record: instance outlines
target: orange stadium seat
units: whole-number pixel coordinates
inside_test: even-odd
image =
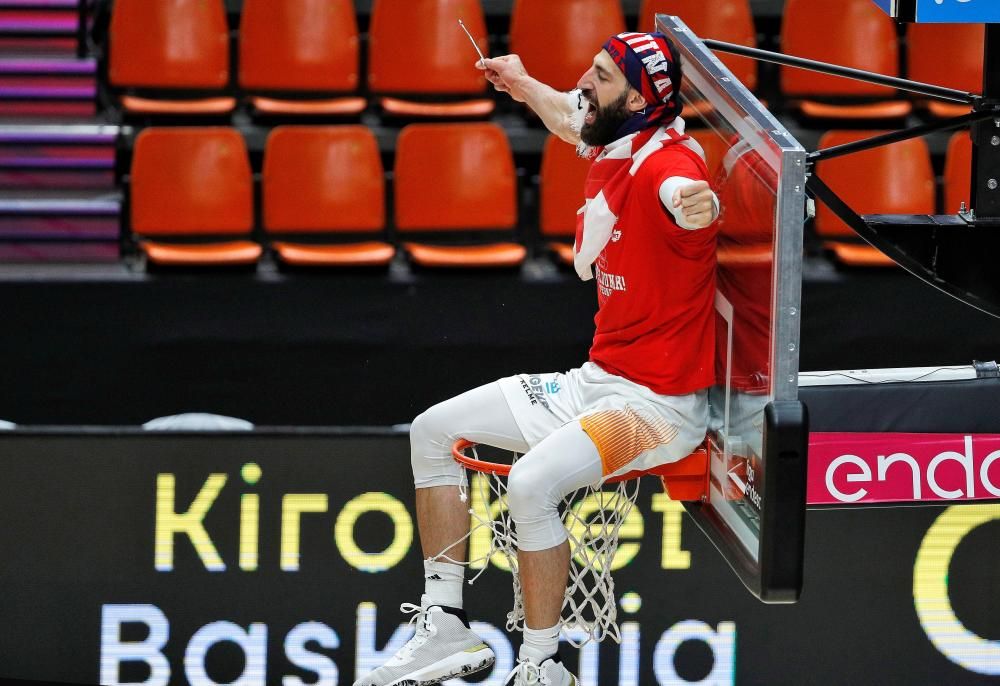
[[[655,14],[678,15],[700,38],[709,38],[751,47],[757,47],[756,33],[749,0],[716,0],[710,3],[699,0],[643,0],[640,7],[639,31],[653,31],[655,27]],[[752,59],[719,52],[718,57],[748,89],[753,90],[757,88],[757,65]]]
[[[625,30],[625,21],[619,0],[516,0],[511,13],[510,50],[521,57],[526,68],[534,77],[558,90],[569,90],[576,87],[578,80],[591,65],[594,57],[609,37]]]
[[[489,54],[486,26],[482,8],[477,0],[375,0],[371,18],[368,75],[369,88],[375,93],[383,94],[379,101],[386,114],[407,117],[483,117],[493,113],[495,102],[485,91],[487,84],[483,72],[474,67],[478,56],[456,20],[461,18],[484,54]],[[461,95],[466,99],[455,101]]]
[[[944,212],[950,214],[957,213],[964,201],[967,208],[971,207],[972,147],[972,141],[968,131],[959,131],[952,135],[947,151],[944,174]]]
[[[981,94],[983,86],[983,72],[985,29],[983,24],[912,24],[907,28],[909,77],[914,80]],[[972,110],[970,105],[929,99],[926,106],[932,114],[939,117],[960,116]],[[943,50],[947,56],[947,60],[942,58]]]
[[[121,96],[121,104],[127,112],[139,114],[176,114],[223,115],[231,113],[236,105],[236,98],[220,94],[228,87],[230,76],[229,37],[223,0],[116,0],[113,7],[109,35],[109,80],[112,86],[130,91]],[[217,91],[213,97],[190,98],[182,95],[182,91]],[[133,94],[132,89],[167,91],[150,98]]]
[[[562,264],[572,265],[574,256],[573,243],[575,235],[578,210],[584,205],[584,183],[592,162],[578,156],[575,147],[550,134],[545,144],[540,171],[540,232],[543,237],[554,239],[548,244]]]
[[[923,139],[917,138],[862,152],[819,162],[817,166],[817,175],[858,214],[935,214],[935,179],[928,148]],[[840,262],[853,266],[892,266],[894,262],[875,248],[857,241],[843,241],[844,237],[857,239],[856,233],[842,221],[824,203],[817,203],[815,228],[818,235],[827,240],[825,246],[832,251]],[[879,131],[830,131],[820,139],[819,148],[823,149],[859,140],[883,133]]]
[[[239,79],[241,88],[252,93],[250,101],[258,113],[272,115],[357,115],[365,109],[367,100],[356,95],[359,84],[359,41],[354,2],[346,0],[244,0],[241,17]],[[289,97],[289,92],[300,93],[303,97]]]
[[[701,145],[705,153],[706,163],[708,167],[710,180],[716,179],[725,157],[731,147],[730,143],[713,130],[694,129],[684,132]]]
[[[237,238],[251,235],[253,227],[253,183],[246,146],[240,133],[235,129],[220,127],[193,127],[159,128],[146,128],[136,139],[131,170],[131,227],[150,262],[157,265],[200,266],[252,265],[259,259],[263,249],[258,243]],[[147,237],[163,239],[188,239],[188,242],[168,241],[150,241]]]
[[[522,263],[526,255],[524,246],[514,242],[486,243],[468,240],[478,232],[501,230],[511,235],[517,223],[517,185],[512,153],[504,129],[493,123],[457,123],[453,124],[414,124],[404,128],[398,138],[394,177],[396,229],[401,234],[431,233],[442,239],[438,244],[407,242],[404,247],[415,265],[430,267],[513,267]],[[464,245],[440,245],[449,238],[466,239]]]
[[[390,263],[395,253],[394,247],[383,240],[357,240],[358,236],[384,238],[385,230],[384,174],[377,142],[371,131],[365,126],[285,127],[273,129],[266,144],[263,172],[263,226],[269,237],[307,235],[328,239],[340,235],[351,242],[325,240],[321,243],[294,240],[273,242],[272,246],[282,262],[295,266],[383,266]]]
[[[895,22],[870,0],[845,0],[833,3],[810,0],[786,0],[781,36],[781,49],[785,54],[838,64],[891,76],[899,76],[899,48]],[[781,67],[782,90],[806,117],[861,120],[902,118],[910,113],[912,105],[908,100],[894,99],[893,89],[791,67]],[[867,102],[818,102],[814,98],[846,100],[864,98]]]

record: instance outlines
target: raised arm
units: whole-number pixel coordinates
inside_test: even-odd
[[[584,111],[584,104],[577,92],[568,93],[556,90],[530,76],[517,55],[505,55],[500,57],[490,58],[476,63],[476,67],[486,72],[486,78],[493,84],[497,91],[508,93],[514,100],[527,104],[541,119],[546,128],[564,141],[576,145],[580,139],[579,129]]]

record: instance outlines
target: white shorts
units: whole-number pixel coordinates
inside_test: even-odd
[[[532,448],[553,432],[576,419],[597,447],[600,454],[605,477],[637,470],[644,470],[685,458],[703,442],[709,421],[708,389],[681,396],[658,395],[646,387],[606,372],[591,361],[581,367],[564,373],[521,374],[499,380],[500,389],[526,442]]]

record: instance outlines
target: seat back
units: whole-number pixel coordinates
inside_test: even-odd
[[[817,166],[817,175],[858,214],[933,214],[935,210],[935,179],[928,148],[923,139],[916,138],[858,153],[819,162]],[[818,234],[825,237],[856,236],[855,232],[843,222],[824,203],[818,203],[815,227]],[[831,131],[824,135],[818,144],[821,149],[856,141],[883,133],[879,131]]]
[[[543,236],[575,236],[577,213],[584,203],[584,184],[592,162],[577,155],[575,147],[564,142],[555,136],[549,136],[544,146],[540,175],[540,231]]]
[[[639,25],[641,31],[655,31],[655,14],[678,15],[700,38],[709,38],[751,47],[757,47],[756,34],[749,0],[714,0],[710,3],[703,0],[643,0],[640,6]],[[757,65],[752,59],[719,52],[718,57],[746,87],[752,90],[757,87]]]
[[[248,154],[244,140],[237,130],[224,127],[195,127],[157,128],[144,129],[136,139],[131,170],[131,222],[134,233],[150,236],[213,234],[247,234],[253,229],[253,186]]]
[[[483,73],[474,66],[478,56],[457,22],[460,18],[476,40],[481,52],[489,54],[485,21],[480,3],[476,0],[376,0],[372,10],[369,44],[368,81],[371,91],[385,93],[403,93],[478,94],[484,91],[486,83]]]
[[[841,0],[837,2],[818,2],[814,0],[787,0],[781,33],[782,53],[846,66],[892,76],[899,76],[899,48],[895,22],[871,0]],[[781,67],[782,90],[788,95],[889,96],[893,89],[791,67]]]
[[[263,172],[263,226],[268,233],[294,232],[381,231],[385,226],[384,174],[377,143],[371,131],[365,126],[286,126],[273,129],[266,144]]]
[[[517,222],[516,177],[512,154],[505,131],[494,123],[457,123],[453,124],[414,124],[404,128],[398,139],[394,173],[394,187],[396,226],[399,231],[431,231],[513,229]]]
[[[702,146],[709,171],[709,179],[715,181],[724,160],[731,147],[730,143],[713,130],[699,129],[691,129],[686,131],[687,135],[696,141]]]
[[[907,31],[909,78],[915,80],[972,92],[981,93],[983,86],[983,67],[985,28],[983,24],[911,24]]]
[[[355,91],[359,82],[359,41],[354,3],[350,0],[244,0],[241,14],[239,79],[242,87],[247,89]]]
[[[620,2],[616,0],[516,0],[511,14],[510,43],[511,52],[520,56],[528,72],[537,79],[559,90],[569,90],[575,87],[579,79],[590,67],[594,57],[608,38],[625,30],[625,23]]]
[[[971,206],[972,148],[972,141],[968,131],[959,131],[952,135],[948,146],[944,174],[944,212],[950,214],[957,213],[964,201],[967,208]]]
[[[226,87],[229,80],[229,37],[223,0],[114,0],[109,36],[109,80],[114,86],[129,87],[215,89]]]

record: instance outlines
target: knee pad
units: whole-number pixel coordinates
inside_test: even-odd
[[[411,445],[418,443],[432,443],[437,433],[432,412],[433,407],[419,414],[411,423],[409,433]]]
[[[410,428],[410,447],[411,467],[414,477],[414,483],[416,488],[450,485],[459,485],[465,482],[465,471],[453,458],[451,452],[451,439],[442,417],[439,404],[424,412],[414,419]]]
[[[529,551],[545,550],[561,544],[568,536],[559,516],[559,505],[563,496],[553,491],[544,471],[522,462],[515,465],[508,476],[507,491],[509,513],[517,526],[518,546],[520,550]]]

